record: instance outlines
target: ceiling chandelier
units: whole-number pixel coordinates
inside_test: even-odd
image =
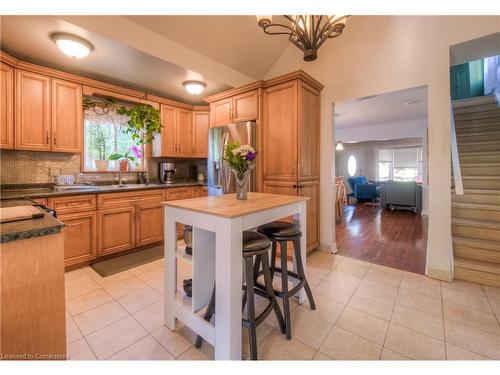
[[[344,30],[348,16],[344,15],[284,15],[288,24],[276,23],[272,23],[272,16],[257,16],[258,25],[263,29],[266,34],[273,35],[289,35],[289,40],[304,53],[304,61],[311,61],[316,60],[319,47],[329,38],[334,38],[340,35]]]

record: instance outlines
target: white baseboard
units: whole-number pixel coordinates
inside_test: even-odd
[[[427,268],[426,273],[427,276],[432,278],[437,279],[444,281],[451,281],[455,278],[452,271],[448,271],[431,268],[429,268],[431,267]]]

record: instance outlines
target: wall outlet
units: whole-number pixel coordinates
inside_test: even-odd
[[[61,167],[50,167],[49,170],[49,176],[59,176],[61,173]]]

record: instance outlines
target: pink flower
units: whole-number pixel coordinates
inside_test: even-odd
[[[142,157],[142,155],[139,148],[136,146],[131,146],[131,150],[135,156],[135,157],[140,158]]]

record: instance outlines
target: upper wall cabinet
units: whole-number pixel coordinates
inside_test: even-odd
[[[213,127],[223,126],[230,123],[256,120],[258,116],[258,90],[253,90],[227,98],[221,99],[210,103],[210,109],[211,117],[210,126]]]
[[[15,148],[26,150],[46,150],[77,153],[81,151],[82,123],[82,86],[78,84],[48,77],[40,74],[20,70],[16,70],[15,79],[16,90],[15,95]]]
[[[11,149],[14,147],[14,95],[14,68],[4,63],[0,63],[0,138],[0,148]]]
[[[57,79],[52,79],[52,114],[51,112],[52,120],[51,124],[52,132],[52,150],[64,152],[80,152],[82,135],[83,131],[82,126],[83,121],[82,112],[82,89],[81,85],[74,83]]]
[[[16,70],[15,113],[15,148],[27,150],[51,150],[50,99],[50,77],[21,70]]]
[[[208,136],[210,117],[210,112],[206,111],[193,111],[193,157],[200,158],[204,158],[208,157]]]

